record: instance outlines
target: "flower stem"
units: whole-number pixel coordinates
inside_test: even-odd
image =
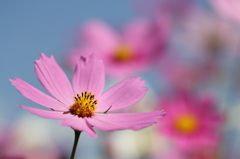
[[[75,134],[75,137],[73,146],[72,150],[71,157],[70,159],[74,159],[75,153],[77,146],[78,142],[81,132],[81,131],[74,130]]]

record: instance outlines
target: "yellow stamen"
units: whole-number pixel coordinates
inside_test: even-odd
[[[185,134],[189,134],[193,133],[198,129],[199,125],[197,117],[191,114],[185,114],[180,116],[176,119],[175,124],[175,128],[180,132]]]
[[[114,55],[114,59],[117,61],[122,62],[130,60],[133,56],[132,51],[127,45],[121,44],[123,45],[120,45],[117,49],[115,54]]]
[[[70,105],[70,111],[69,111],[71,114],[76,115],[80,117],[91,117],[94,113],[97,107],[96,108],[97,102],[97,100],[95,100],[95,95],[90,92],[85,91],[80,94],[82,95],[76,94],[78,96],[74,96],[75,100],[74,99],[74,103],[71,107]],[[69,112],[64,112],[64,113],[68,113]]]

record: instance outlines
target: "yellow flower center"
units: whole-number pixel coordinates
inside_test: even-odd
[[[89,92],[86,91],[81,93],[81,97],[79,94],[75,94],[78,96],[74,96],[75,100],[74,99],[74,103],[71,107],[70,105],[70,111],[68,112],[63,112],[65,113],[69,113],[69,112],[74,115],[76,115],[80,117],[91,117],[94,113],[96,108],[97,102],[97,100],[95,100],[95,95],[90,92]]]
[[[122,62],[130,60],[133,56],[132,54],[132,50],[126,45],[120,45],[117,49],[114,55],[114,59],[117,61]]]
[[[193,115],[189,114],[185,114],[183,115],[178,117],[175,122],[175,128],[180,132],[185,134],[189,134],[193,133],[197,130],[199,126],[197,117]]]

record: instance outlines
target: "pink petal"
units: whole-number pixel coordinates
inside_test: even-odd
[[[66,105],[63,104],[51,97],[45,94],[37,89],[26,82],[18,78],[15,79],[17,80],[14,80],[10,79],[10,80],[12,83],[22,95],[30,100],[31,100],[41,105],[45,106],[49,108],[60,110],[68,110]]]
[[[74,92],[76,93],[80,93],[84,91],[86,91],[91,92],[97,96],[99,96],[101,93],[104,87],[105,81],[105,73],[103,64],[102,60],[96,59],[93,55],[88,58],[81,57],[78,62],[76,66],[73,78],[73,82]]]
[[[99,50],[95,50],[97,49],[92,47],[86,46],[81,46],[83,47],[76,48],[69,50],[65,57],[65,61],[66,65],[72,69],[73,71],[77,63],[81,56],[85,57],[86,58],[90,56],[94,53],[94,54],[98,52],[101,53]]]
[[[139,18],[126,25],[125,29],[124,36],[128,42],[132,43],[136,43],[144,45],[149,45],[149,40],[146,44],[146,39],[150,40],[150,38],[155,38],[156,34],[157,35],[155,30],[157,29],[155,28],[154,27],[154,23],[151,21],[147,19]]]
[[[64,119],[72,117],[72,115],[70,114],[63,114],[63,112],[61,111],[51,111],[38,109],[25,106],[21,105],[18,106],[20,107],[27,110],[32,113],[39,116],[44,118],[55,119]]]
[[[49,59],[45,54],[41,53],[40,55],[40,59],[35,61],[35,71],[38,78],[41,83],[45,89],[55,97],[66,105],[72,105],[73,103],[74,98],[74,94],[70,83],[66,75],[56,62],[53,56],[52,55]]]
[[[113,110],[121,109],[122,108],[127,107],[137,102],[144,97],[145,93],[146,93],[147,89],[146,87],[143,87],[145,81],[141,81],[140,78],[140,77],[136,78],[130,78],[123,81],[117,84],[111,88],[109,89],[99,97],[97,108],[96,112],[104,112],[111,107],[110,111]]]
[[[93,20],[86,23],[81,32],[82,32],[82,37],[84,42],[89,45],[99,49],[103,51],[110,50],[114,50],[117,45],[118,45],[120,40],[120,36],[109,26],[105,23],[101,21],[97,20]]]
[[[106,114],[96,114],[91,118],[87,118],[87,121],[93,126],[102,130],[107,131],[119,130],[128,129],[139,130],[157,123],[157,120],[155,119],[163,117],[166,113],[162,111],[153,111],[155,112],[139,113],[126,113]]]
[[[61,124],[63,126],[70,126],[72,129],[84,132],[86,132],[90,137],[95,138],[97,137],[97,135],[95,131],[93,130],[92,126],[89,125],[86,119],[87,118],[76,117],[78,116],[73,116],[70,118],[68,118],[64,120]]]
[[[233,0],[229,1],[225,0],[211,0],[210,3],[212,3],[213,6],[219,14],[225,18],[229,18],[233,20],[236,20],[236,22],[240,22],[240,18],[239,13],[240,5],[239,0]]]

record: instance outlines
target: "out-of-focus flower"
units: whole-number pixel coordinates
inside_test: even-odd
[[[191,13],[191,11],[195,9],[195,5],[194,4],[196,0],[160,0],[162,1],[158,1],[159,10],[163,12],[166,12],[174,16],[176,19],[177,20],[188,17]]]
[[[201,61],[202,77],[204,77],[205,85],[209,85],[212,87],[222,87],[226,84],[229,74],[226,70],[230,68],[227,67],[231,67],[234,58],[239,56],[239,52],[236,52],[237,43],[239,40],[240,34],[239,29],[229,23],[219,18],[208,12],[199,9],[199,10],[194,11],[190,17],[184,21],[182,21],[179,31],[177,31],[174,37],[173,43],[185,49],[184,51],[195,57],[199,61]]]
[[[188,91],[196,89],[199,86],[203,79],[203,71],[200,63],[195,61],[190,61],[182,60],[171,57],[168,58],[164,58],[159,66],[160,70],[161,71],[163,76],[159,77],[162,78],[166,78],[166,82],[167,80],[169,84],[174,90],[184,91]]]
[[[174,147],[174,146],[170,148],[161,153],[156,153],[154,157],[153,155],[153,159],[222,159],[218,150],[219,149],[213,148],[214,149],[207,147],[208,148],[203,147],[200,149],[195,149],[192,151],[186,151],[178,147]]]
[[[239,12],[240,8],[240,1],[238,0],[210,0],[210,2],[212,5],[220,15],[224,18],[226,18],[234,21],[239,24],[240,24],[240,16]]]
[[[3,159],[57,159],[61,159],[62,152],[60,151],[59,146],[60,145],[55,144],[50,136],[50,132],[49,130],[51,126],[46,121],[38,119],[34,119],[28,115],[23,115],[18,118],[17,121],[13,121],[11,122],[15,124],[8,125],[8,127],[2,127],[5,129],[0,132],[0,138],[2,142],[0,144],[0,158]],[[39,134],[41,134],[41,137],[39,137]]]
[[[117,84],[102,94],[101,95],[105,82],[105,74],[103,62],[92,56],[88,58],[81,57],[76,65],[73,77],[73,89],[66,75],[56,62],[53,56],[49,58],[44,54],[42,53],[39,60],[35,60],[35,71],[39,80],[45,89],[57,99],[55,99],[45,94],[21,79],[17,78],[14,80],[10,80],[22,95],[31,100],[53,110],[43,110],[19,105],[19,107],[28,110],[32,113],[44,118],[57,119],[63,119],[62,126],[68,126],[76,130],[85,132],[93,138],[97,137],[96,133],[92,127],[96,127],[105,131],[128,129],[138,130],[152,125],[156,123],[156,119],[165,115],[165,112],[161,111],[157,111],[144,113],[107,113],[110,111],[125,108],[137,102],[144,97],[147,88],[143,86],[144,82],[139,78],[129,78]]]
[[[175,143],[182,149],[189,150],[194,150],[202,148],[202,147],[207,148],[212,148],[216,146],[220,143],[220,130],[223,123],[223,115],[218,111],[214,100],[210,97],[196,97],[186,93],[182,93],[184,94],[180,94],[173,98],[160,100],[160,107],[164,109],[168,114],[161,122],[161,126],[160,128],[161,132],[168,136],[172,138]]]
[[[10,154],[7,152],[9,148],[9,145],[11,142],[12,133],[11,128],[7,127],[4,127],[4,130],[3,127],[1,127],[0,134],[0,158],[3,159],[25,159],[25,157],[19,154]]]
[[[179,150],[175,148],[171,148],[170,150],[166,150],[165,152],[155,154],[152,158],[155,159],[189,159],[185,157]]]
[[[187,49],[192,53],[197,53],[197,56],[208,59],[215,59],[221,57],[222,53],[231,54],[235,51],[236,47],[236,42],[238,41],[240,34],[239,29],[227,22],[215,16],[209,12],[200,9],[196,9],[189,17],[182,22],[181,27],[182,27],[180,31],[176,33],[175,42],[183,46]]]
[[[82,41],[83,45],[78,48],[73,50],[69,52],[67,59],[67,64],[72,67],[74,66],[78,59],[81,55],[86,56],[94,53],[101,59],[103,59],[106,69],[107,73],[113,77],[125,77],[133,74],[138,73],[150,67],[158,59],[159,55],[163,54],[168,38],[170,30],[170,21],[167,15],[161,14],[163,15],[158,15],[155,21],[151,21],[146,19],[138,19],[133,21],[127,25],[123,28],[123,33],[119,33],[103,22],[98,20],[94,20],[87,22],[81,31],[82,33]]]

